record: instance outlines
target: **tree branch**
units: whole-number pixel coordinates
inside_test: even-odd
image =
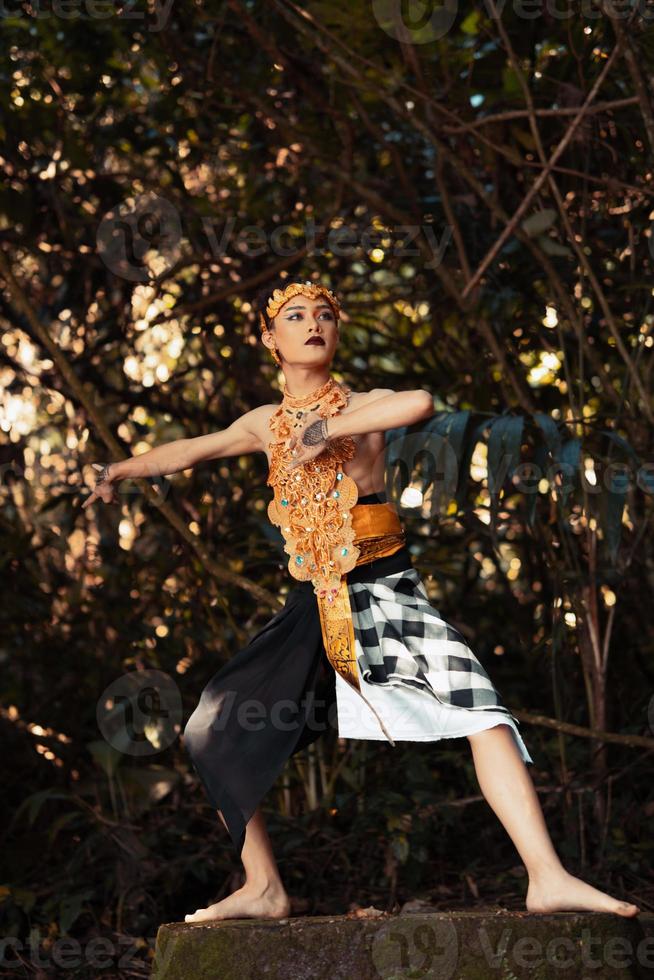
[[[95,391],[91,385],[80,382],[60,348],[52,339],[29,303],[20,284],[14,275],[4,252],[0,248],[0,273],[16,307],[29,323],[34,335],[48,352],[66,383],[84,409],[111,456],[117,460],[125,458],[122,449],[105,420],[101,405]],[[155,506],[197,556],[204,568],[219,581],[242,589],[276,612],[283,606],[275,595],[256,583],[229,570],[213,559],[200,539],[192,533],[174,509],[155,492],[146,480],[137,481],[149,503]]]

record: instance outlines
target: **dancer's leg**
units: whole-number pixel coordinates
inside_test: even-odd
[[[281,880],[261,810],[257,808],[247,825],[242,855],[246,878],[243,886],[219,902],[185,916],[185,922],[199,922],[213,919],[254,917],[259,918],[284,918],[290,914],[290,902]],[[217,811],[223,823],[226,824],[221,813]]]
[[[482,793],[510,836],[524,863],[530,877],[525,906],[530,912],[546,912],[572,910],[608,911],[624,916],[633,916],[639,912],[638,906],[618,900],[575,877],[566,871],[557,855],[548,832],[539,800],[527,767],[521,756],[508,725],[501,724],[492,728],[467,736],[471,745],[476,774]]]

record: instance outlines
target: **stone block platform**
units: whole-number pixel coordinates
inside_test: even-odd
[[[631,920],[605,913],[573,913],[538,914],[500,910],[447,912],[421,910],[394,914],[294,917],[281,920],[245,919],[200,923],[172,923],[159,926],[151,980],[390,980],[576,980],[654,980],[654,915],[642,914]]]

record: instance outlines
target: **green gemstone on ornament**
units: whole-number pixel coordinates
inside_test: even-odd
[[[302,565],[304,563],[304,559],[303,556],[299,555],[297,555],[295,560],[298,565]]]
[[[281,501],[282,506],[288,506],[288,499],[284,498]]]
[[[348,549],[347,547],[343,547],[342,549],[341,547],[341,555],[345,556],[346,555],[348,554]]]
[[[340,492],[338,491],[333,491],[333,497],[337,498],[340,497]]]
[[[344,474],[342,472],[338,472],[336,478],[339,482],[340,481],[343,479]]]

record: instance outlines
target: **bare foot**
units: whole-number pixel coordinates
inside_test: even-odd
[[[561,911],[593,911],[608,912],[627,917],[632,917],[640,911],[639,907],[633,904],[618,900],[586,883],[564,870],[551,877],[534,882],[530,881],[526,898],[526,907],[529,912],[542,913]]]
[[[257,888],[247,884],[237,890],[224,899],[206,908],[199,909],[194,913],[185,915],[185,922],[200,922],[233,918],[268,918],[279,919],[287,917],[290,912],[290,900],[281,883],[271,884],[263,888]]]

